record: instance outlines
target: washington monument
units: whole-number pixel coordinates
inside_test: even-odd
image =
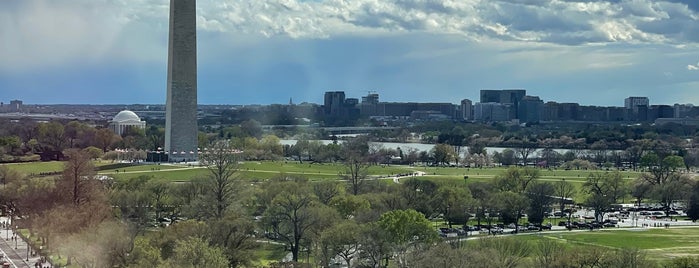
[[[166,109],[165,151],[168,153],[169,161],[191,161],[197,159],[198,136],[197,117],[197,68],[196,35],[196,0],[170,0],[168,64]]]

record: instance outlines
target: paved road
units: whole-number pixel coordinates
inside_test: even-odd
[[[27,243],[18,236],[16,242],[12,237],[14,233],[10,230],[0,228],[0,247],[0,251],[6,258],[2,259],[11,263],[11,267],[31,268],[36,266],[33,265],[40,260],[40,256],[31,256],[31,251],[28,247]],[[5,222],[9,219],[6,217],[0,217],[0,222]],[[49,267],[50,263],[44,263],[42,267]]]

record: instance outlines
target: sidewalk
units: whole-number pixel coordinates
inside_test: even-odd
[[[2,262],[6,261],[10,263],[11,267],[34,268],[36,263],[40,261],[40,255],[31,256],[33,251],[29,248],[27,243],[18,235],[16,236],[17,240],[13,239],[14,233],[12,229],[5,229],[0,227],[0,251],[4,257]],[[0,222],[7,222],[9,218],[5,217],[0,217]],[[46,262],[40,267],[50,267],[50,263]]]

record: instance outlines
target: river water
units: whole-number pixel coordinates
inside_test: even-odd
[[[430,152],[434,148],[435,144],[408,143],[390,142],[370,142],[370,145],[378,145],[388,149],[393,149],[400,148],[404,153],[410,149],[415,149],[419,151],[423,151]],[[487,154],[491,154],[495,152],[500,152],[509,148],[499,147],[486,147]],[[286,140],[287,139],[279,141],[283,145],[292,145],[296,144],[297,140]],[[568,149],[554,149],[557,153],[563,154],[569,151]],[[325,145],[330,144],[334,142],[333,140],[318,140]],[[462,152],[467,152],[467,146],[462,146]],[[541,149],[537,149],[532,155],[536,155]],[[342,143],[342,140],[338,140],[337,143]]]

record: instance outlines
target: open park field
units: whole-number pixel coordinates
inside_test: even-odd
[[[522,236],[520,238],[529,239],[553,239],[567,245],[572,247],[583,246],[593,246],[604,247],[612,249],[633,248],[643,250],[647,253],[649,258],[661,260],[675,257],[692,256],[694,257],[699,256],[699,244],[695,243],[699,240],[699,228],[686,227],[688,228],[652,228],[642,229],[638,228],[622,229],[586,231],[580,232],[543,233],[528,237]]]
[[[286,161],[248,161],[240,163],[238,175],[242,178],[254,181],[264,180],[281,176],[291,176],[304,177],[313,181],[322,180],[333,180],[340,179],[340,173],[344,171],[344,166],[340,163],[314,163],[306,162],[302,163]],[[374,165],[369,168],[369,176],[376,178],[386,178],[401,174],[411,174],[417,172],[425,174],[419,178],[430,180],[442,184],[457,184],[481,181],[490,181],[505,171],[507,167],[483,168],[441,167],[409,166],[402,165],[380,166]],[[157,164],[143,163],[130,165],[115,163],[108,161],[95,161],[95,166],[101,167],[97,174],[109,176],[120,179],[129,178],[145,175],[164,179],[175,182],[182,182],[207,176],[208,172],[205,167],[182,164]],[[587,176],[592,172],[606,172],[602,170],[580,170],[540,169],[540,176],[539,180],[552,182],[564,180],[570,182],[578,189],[576,197],[582,198],[584,194],[580,190]],[[63,162],[42,162],[11,164],[6,165],[26,175],[34,175],[60,172],[63,168]],[[623,178],[630,180],[637,178],[640,172],[622,171]],[[118,167],[112,168],[115,164]]]
[[[341,163],[328,163],[320,164],[307,162],[303,163],[280,161],[249,161],[239,164],[239,175],[246,179],[257,180],[267,179],[282,175],[307,177],[312,180],[333,179],[338,179],[340,173],[345,169]],[[435,167],[393,165],[391,166],[370,166],[369,171],[370,176],[379,177],[384,177],[417,172],[425,172],[422,178],[441,183],[459,183],[464,182],[464,176],[468,176],[467,182],[478,181],[489,181],[505,171],[506,167],[488,168]],[[118,178],[124,178],[149,175],[174,181],[188,181],[198,177],[206,176],[208,171],[203,167],[189,165],[153,164],[137,164],[115,168],[107,168],[115,163],[104,161],[96,161],[95,165],[104,167],[97,173]],[[570,170],[540,169],[540,181],[559,181],[564,179],[580,186],[591,172],[605,172],[598,170]],[[27,175],[56,172],[60,172],[63,168],[63,162],[54,161],[13,164],[6,164],[11,168]],[[624,179],[632,180],[639,176],[640,172],[622,171]]]

